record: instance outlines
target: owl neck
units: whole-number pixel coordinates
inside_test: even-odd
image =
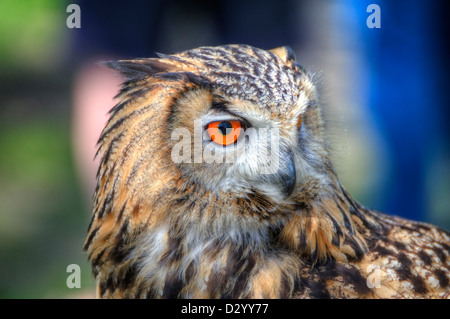
[[[146,247],[141,253],[141,279],[151,297],[224,298],[250,297],[255,298],[279,298],[290,297],[300,268],[309,263],[318,263],[331,259],[343,262],[362,258],[366,251],[372,230],[378,226],[370,213],[352,199],[338,183],[332,190],[308,201],[303,201],[293,205],[275,206],[262,196],[253,194],[245,198],[235,198],[228,194],[199,193],[194,189],[189,189],[170,204],[160,224],[153,223],[154,227],[135,247]]]
[[[118,218],[111,214],[94,221],[92,241],[88,239],[87,246],[99,285],[99,295],[119,297],[163,297],[214,298],[225,297],[282,298],[291,296],[299,271],[307,263],[316,263],[330,259],[345,261],[361,258],[366,251],[371,232],[377,225],[370,213],[353,200],[338,183],[330,189],[324,189],[314,197],[299,199],[294,205],[275,205],[262,195],[254,194],[238,198],[230,194],[217,194],[206,192],[193,186],[186,188],[175,187],[172,193],[169,189],[164,197],[169,199],[134,205],[131,212],[124,211],[122,218],[126,220],[120,228],[109,226]],[[128,213],[135,214],[133,221],[127,217]],[[136,290],[128,289],[128,285],[140,288]],[[111,237],[117,244],[110,246]],[[116,283],[107,278],[118,278]]]
[[[226,193],[218,194],[201,190],[191,186],[181,195],[180,192],[170,204],[170,214],[165,213],[167,219],[164,225],[173,225],[172,236],[189,239],[192,249],[206,242],[216,241],[222,243],[230,243],[234,246],[261,252],[282,246],[295,255],[300,255],[314,263],[334,259],[340,261],[356,260],[361,258],[367,250],[371,237],[381,229],[372,212],[357,202],[347,193],[336,178],[334,181],[318,188],[319,190],[306,196],[307,190],[301,190],[298,196],[294,195],[294,203],[284,204],[275,203],[260,193],[251,193],[241,197]]]

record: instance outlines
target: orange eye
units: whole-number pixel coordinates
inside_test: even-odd
[[[211,140],[220,145],[226,146],[231,144],[235,142],[241,133],[242,126],[240,121],[234,120],[228,121],[220,121],[209,123],[207,126],[208,133],[211,138]]]

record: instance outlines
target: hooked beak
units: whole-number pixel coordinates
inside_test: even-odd
[[[291,151],[282,151],[278,160],[278,170],[274,173],[270,174],[260,175],[263,183],[275,186],[279,191],[283,198],[284,199],[288,198],[293,192],[295,188],[296,184],[296,172],[295,163],[293,155]]]
[[[284,196],[284,198],[288,198],[292,193],[295,188],[296,182],[296,172],[294,159],[292,153],[289,151],[285,153],[286,156],[280,160],[280,167],[278,171],[275,175],[275,179],[278,183],[281,191]]]

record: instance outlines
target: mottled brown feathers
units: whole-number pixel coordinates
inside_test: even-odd
[[[119,71],[126,78],[116,105],[110,112],[110,118],[100,137],[98,153],[101,157],[92,219],[84,246],[98,283],[97,294],[99,298],[441,298],[450,296],[450,238],[448,233],[434,226],[385,215],[360,206],[342,187],[329,160],[316,85],[309,74],[296,62],[292,50],[282,47],[267,51],[243,45],[216,46],[203,47],[171,55],[159,54],[158,58],[108,62],[108,66]],[[243,160],[241,164],[231,162],[205,162],[203,155],[213,147],[202,136],[202,122],[218,119],[238,119],[257,132],[265,128],[276,129],[280,134],[279,159],[283,165],[268,175],[258,174],[261,156],[258,144],[244,157],[239,151],[239,142],[231,148],[215,148],[222,154],[232,154]],[[181,146],[190,148],[183,161],[175,161],[172,153]],[[282,176],[290,178],[293,188],[283,190]],[[180,132],[190,137],[185,140]]]

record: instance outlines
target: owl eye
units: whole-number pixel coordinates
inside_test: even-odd
[[[212,141],[220,145],[226,146],[236,142],[237,139],[241,133],[242,125],[240,121],[234,120],[230,120],[228,121],[220,121],[212,122],[207,125],[207,130],[210,137]]]

